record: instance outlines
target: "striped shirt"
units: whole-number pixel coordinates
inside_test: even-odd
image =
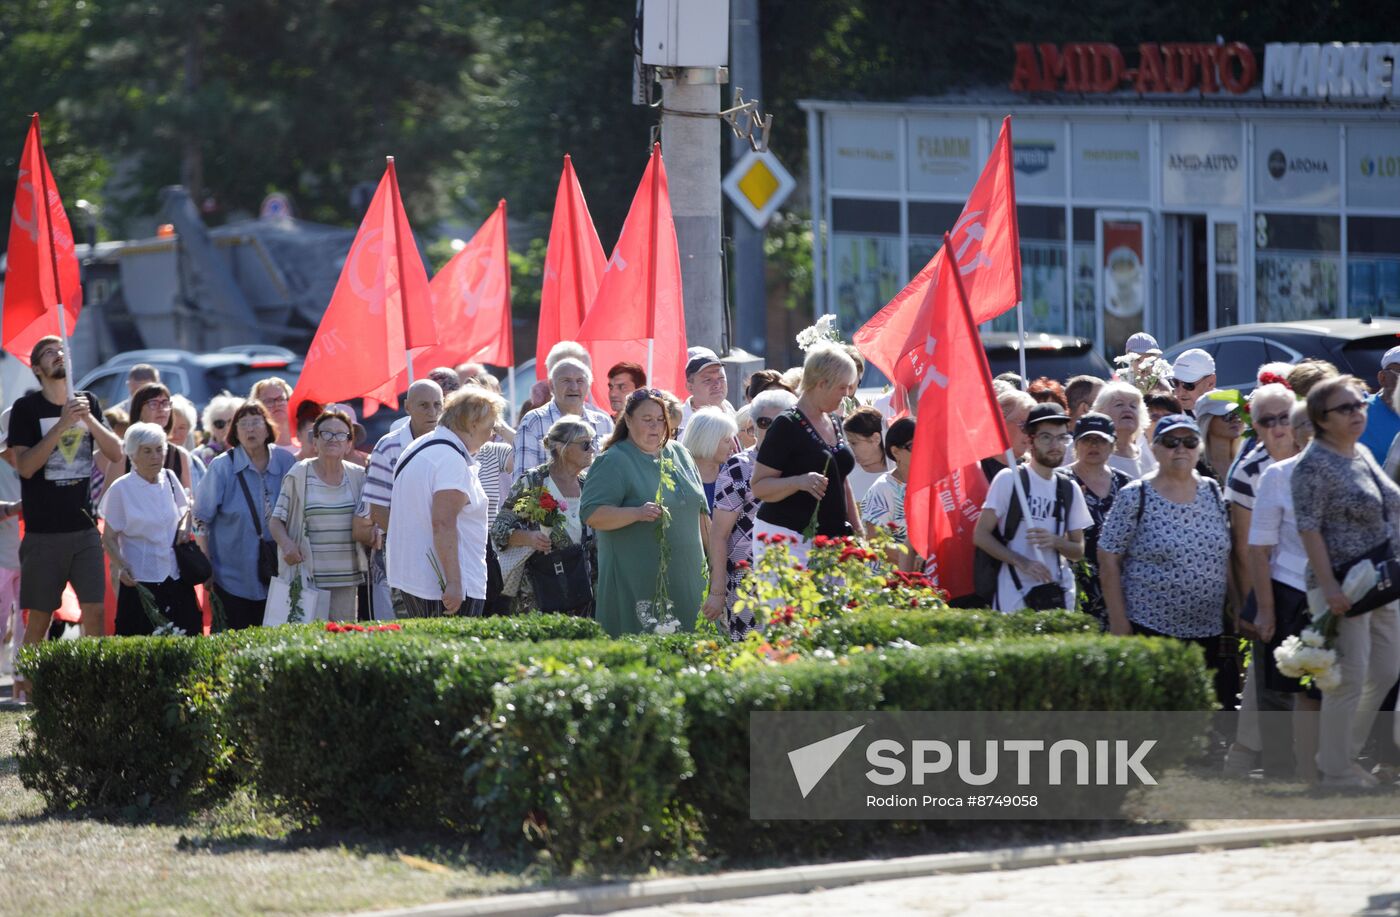
[[[358,585],[363,579],[356,571],[355,545],[351,535],[351,524],[355,506],[353,490],[347,476],[336,486],[326,485],[313,471],[306,475],[307,485],[304,513],[305,538],[311,549],[311,564],[315,585],[320,588]],[[287,491],[284,487],[272,515],[285,522],[288,514]]]
[[[362,497],[365,503],[386,507],[390,506],[394,470],[402,453],[413,440],[410,424],[405,424],[400,428],[384,435],[375,446],[371,454],[367,468],[367,475]]]
[[[548,404],[530,411],[522,418],[515,437],[513,474],[512,481],[517,480],[527,471],[547,462],[550,457],[542,444],[543,437],[554,423],[565,415],[552,399]],[[613,423],[610,417],[592,406],[585,404],[583,408],[585,420],[593,427],[595,434],[593,442],[596,455],[602,442],[613,430]]]
[[[1254,507],[1258,482],[1265,469],[1273,464],[1273,460],[1260,442],[1247,454],[1237,461],[1225,487],[1225,501],[1252,512]]]
[[[510,444],[497,442],[487,442],[479,449],[474,457],[478,463],[478,478],[487,495],[488,513],[488,528],[494,521],[499,511],[504,492],[502,484],[508,489],[511,480],[505,470],[511,459],[513,448]]]

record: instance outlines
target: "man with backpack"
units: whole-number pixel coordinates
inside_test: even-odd
[[[1072,440],[1069,430],[1071,419],[1058,404],[1039,404],[1030,411],[1023,427],[1031,444],[1025,464],[1001,470],[993,480],[974,533],[975,544],[983,555],[979,557],[979,589],[998,611],[1010,613],[1026,608],[1038,610],[1076,607],[1074,565],[1084,557],[1084,530],[1093,523],[1082,491],[1070,477],[1056,473]],[[996,568],[995,590],[988,574]]]

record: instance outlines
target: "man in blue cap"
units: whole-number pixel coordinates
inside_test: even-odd
[[[1397,386],[1400,382],[1400,345],[1387,350],[1383,356],[1377,378],[1380,390],[1366,398],[1369,408],[1366,428],[1359,442],[1368,448],[1377,462],[1384,462],[1391,444],[1400,430],[1400,415],[1394,410],[1393,401]]]

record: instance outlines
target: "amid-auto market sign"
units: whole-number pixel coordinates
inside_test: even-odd
[[[1247,44],[1237,43],[1141,43],[1136,50],[1136,66],[1131,67],[1123,50],[1109,43],[1070,43],[1066,45],[1019,43],[1015,46],[1016,59],[1011,88],[1018,92],[1069,92],[1103,94],[1130,88],[1141,94],[1245,93],[1255,84],[1258,72],[1256,58]]]

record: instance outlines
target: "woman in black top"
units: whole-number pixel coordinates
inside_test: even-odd
[[[842,349],[834,345],[817,345],[809,351],[804,363],[801,393],[796,406],[775,418],[757,454],[752,480],[753,496],[762,501],[754,527],[756,564],[764,547],[760,535],[782,534],[795,540],[789,550],[799,562],[805,562],[811,536],[820,535],[839,537],[853,534],[859,514],[846,479],[855,464],[854,455],[846,443],[840,422],[832,415],[853,391],[858,377],[855,364]]]

